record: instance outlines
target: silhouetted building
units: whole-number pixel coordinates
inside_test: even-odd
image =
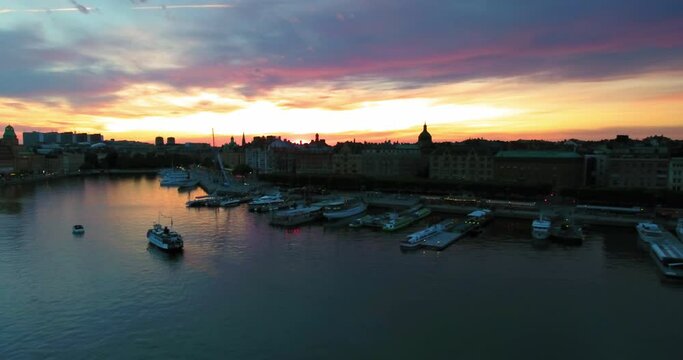
[[[332,155],[332,171],[334,174],[347,175],[356,175],[361,173],[362,167],[362,156],[360,152],[360,148],[361,144],[350,143],[346,142],[340,147],[338,152]]]
[[[479,149],[467,146],[457,145],[437,149],[430,155],[429,170],[429,176],[431,179],[446,180],[456,180],[473,182],[478,181],[489,181],[493,179],[494,159],[494,151],[485,148]]]
[[[12,147],[11,146],[0,143],[0,174],[8,174],[14,172],[15,164],[15,159]]]
[[[164,146],[164,138],[160,136],[157,136],[155,139],[155,146],[160,147]]]
[[[22,134],[23,140],[23,145],[27,147],[34,147],[39,145],[44,142],[43,133],[33,131],[31,132],[25,132]]]
[[[90,144],[94,144],[101,143],[104,141],[103,136],[100,134],[89,134],[88,137],[88,141]]]
[[[431,134],[427,131],[427,127],[426,122],[423,126],[423,130],[419,135],[417,144],[423,149],[429,149],[433,145],[432,138]]]
[[[1,143],[5,145],[12,146],[18,146],[19,142],[13,127],[11,125],[7,125],[5,128]]]
[[[73,144],[74,142],[74,136],[73,132],[66,132],[62,133],[58,133],[58,143],[64,145],[69,144]]]
[[[497,182],[531,186],[542,185],[549,185],[555,188],[575,188],[583,185],[583,175],[584,165],[582,157],[578,153],[562,151],[547,151],[516,150],[512,151],[501,151],[496,154],[494,160],[494,177]]]
[[[376,177],[390,177],[405,178],[416,177],[421,167],[421,153],[419,145],[411,144],[398,144],[384,143],[382,144],[372,144],[361,152],[362,164],[362,174],[367,176]]]
[[[168,137],[167,140],[166,144],[169,146],[174,146],[176,145],[176,141],[175,137]]]

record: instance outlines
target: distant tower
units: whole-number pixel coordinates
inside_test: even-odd
[[[164,145],[164,138],[160,136],[157,136],[155,139],[155,145],[158,147],[160,147]]]
[[[432,138],[431,134],[427,131],[427,128],[426,121],[423,126],[423,131],[419,134],[418,138],[418,142],[417,142],[420,147],[428,147],[432,145]]]
[[[176,144],[176,140],[175,137],[168,137],[167,140],[166,144],[169,146],[174,146]]]
[[[2,139],[2,144],[7,145],[14,146],[18,145],[18,139],[15,132],[13,127],[11,125],[7,125],[4,132]]]
[[[315,135],[315,141],[316,143],[319,142],[319,135],[317,132]]]
[[[246,145],[246,141],[244,131],[243,133],[241,142],[241,146],[244,147]]]

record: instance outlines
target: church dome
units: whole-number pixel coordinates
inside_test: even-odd
[[[418,144],[431,144],[432,142],[432,138],[431,134],[427,131],[427,127],[426,122],[423,127],[423,131],[419,134],[418,139]]]
[[[6,127],[3,135],[3,139],[15,139],[16,137],[16,135],[14,129],[11,125],[7,125]]]

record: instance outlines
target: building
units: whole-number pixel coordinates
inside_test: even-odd
[[[0,174],[7,174],[11,173],[15,171],[15,158],[13,149],[10,145],[0,144]]]
[[[164,146],[164,138],[160,136],[157,136],[155,139],[155,146],[160,147]]]
[[[609,159],[607,154],[588,154],[584,156],[584,163],[585,185],[592,187],[606,187],[608,182],[607,165]]]
[[[89,138],[87,133],[77,133],[79,134],[74,134],[74,141],[77,145],[78,144],[88,143]]]
[[[494,158],[494,177],[497,182],[531,186],[548,185],[554,188],[575,188],[583,186],[584,174],[584,160],[580,155],[574,152],[563,151],[525,150],[515,150],[511,151],[499,151]]]
[[[362,167],[362,157],[360,148],[362,144],[348,142],[341,145],[336,153],[332,154],[332,173],[342,175],[357,175],[361,173]]]
[[[419,134],[417,143],[421,149],[428,149],[432,147],[433,145],[432,138],[431,134],[427,131],[427,126],[426,121],[423,126],[423,131]]]
[[[73,144],[74,142],[74,136],[73,132],[65,132],[63,133],[59,133],[57,138],[57,142],[62,145]]]
[[[33,131],[31,132],[24,132],[22,135],[23,141],[23,145],[26,147],[35,147],[43,143],[44,141],[44,134],[39,132]]]
[[[668,180],[669,182],[668,187],[670,190],[679,191],[683,191],[683,157],[671,157],[669,164],[669,175]]]
[[[485,148],[478,148],[461,145],[442,147],[433,151],[429,158],[429,175],[430,179],[439,180],[452,180],[472,182],[483,181],[490,181],[493,179],[494,159],[495,151]]]
[[[104,140],[103,136],[100,134],[89,134],[88,137],[88,141],[91,145],[92,144],[102,143]]]
[[[174,146],[176,145],[176,141],[175,137],[168,137],[166,143],[169,146]]]
[[[416,177],[421,167],[421,150],[418,144],[394,144],[387,142],[382,144],[368,144],[365,149],[361,151],[362,174],[370,177],[397,178],[407,178]]]
[[[607,164],[608,181],[607,186],[613,188],[637,188],[660,189],[667,188],[668,184],[669,164],[669,159],[665,158],[651,157],[609,157]]]
[[[0,143],[4,145],[11,146],[18,146],[19,144],[18,139],[15,132],[13,127],[11,125],[7,125],[4,131],[2,139]]]
[[[296,146],[296,144],[293,149],[295,161],[294,168],[294,172],[298,174],[329,174],[333,172],[333,166],[332,162],[333,154],[333,148],[326,144],[325,140],[319,138],[319,134],[315,134],[315,139],[308,144]]]

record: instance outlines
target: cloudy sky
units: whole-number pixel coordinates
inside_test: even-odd
[[[212,127],[220,136],[278,133],[293,140],[308,140],[316,131],[332,142],[345,139],[414,141],[424,121],[437,141],[482,137],[494,139],[541,138],[551,139],[612,137],[619,132],[641,137],[658,133],[683,139],[683,0],[603,0],[577,1],[524,0],[232,0],[0,0],[0,122],[13,124],[18,131],[45,130],[99,132],[110,138],[152,141],[155,135],[174,136],[180,139],[209,139]]]

